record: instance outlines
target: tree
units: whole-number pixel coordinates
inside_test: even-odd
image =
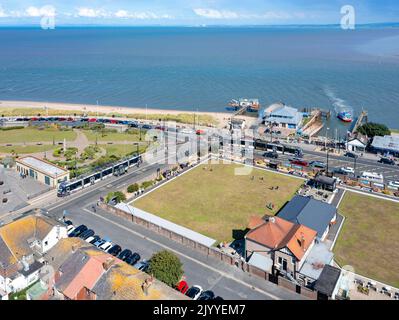
[[[127,192],[132,193],[137,192],[139,189],[139,185],[136,183],[133,184],[128,186],[127,191]]]
[[[375,136],[380,136],[391,135],[391,132],[387,126],[382,124],[369,122],[371,123],[367,123],[360,126],[359,127],[357,131],[362,134],[366,135],[370,138],[372,138]]]
[[[107,194],[106,199],[107,204],[111,199],[115,198],[116,203],[119,203],[126,200],[126,197],[124,193],[119,191],[114,191],[116,192],[111,192]]]
[[[182,266],[183,266],[181,262],[178,257],[169,251],[164,250],[154,254],[149,261],[148,273],[153,275],[154,277],[172,287],[176,285],[180,280],[184,272]]]

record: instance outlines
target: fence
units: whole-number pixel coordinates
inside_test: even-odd
[[[298,285],[282,277],[278,277],[265,271],[248,264],[234,256],[215,248],[206,246],[185,237],[141,218],[135,216],[118,208],[102,203],[101,202],[100,207],[110,213],[121,218],[132,222],[156,233],[195,250],[203,254],[226,263],[230,265],[234,265],[244,271],[275,284],[302,295],[307,298],[312,299],[317,299],[317,292],[311,290],[307,288]]]

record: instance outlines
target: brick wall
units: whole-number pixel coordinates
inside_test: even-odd
[[[131,215],[131,214],[101,202],[100,207],[114,215],[133,222],[161,235],[174,241],[182,244],[215,259],[222,261],[230,265],[236,265],[245,272],[248,272],[265,280],[274,282],[278,282],[277,284],[296,293],[297,285],[286,279],[279,277],[277,281],[271,281],[274,277],[267,272],[250,265],[214,247],[208,247],[194,241],[178,234],[142,219]],[[307,288],[301,287],[301,294],[306,297],[312,299],[317,299],[317,293]]]

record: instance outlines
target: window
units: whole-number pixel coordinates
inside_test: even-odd
[[[45,176],[45,184],[50,185],[50,178],[47,176]]]

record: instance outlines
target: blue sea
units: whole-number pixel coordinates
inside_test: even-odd
[[[346,31],[336,28],[209,27],[205,28],[186,27],[78,28],[43,30],[36,28],[0,28],[0,100],[23,100],[95,104],[123,106],[206,111],[224,111],[229,100],[242,97],[259,98],[262,106],[281,101],[296,108],[318,107],[334,111],[350,108],[357,114],[363,109],[369,110],[369,120],[382,122],[393,128],[399,128],[399,28],[362,28],[352,31]],[[329,125],[345,132],[346,127],[334,119]]]

